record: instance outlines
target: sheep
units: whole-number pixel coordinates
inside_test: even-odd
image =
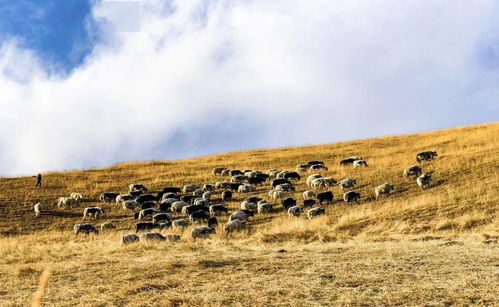
[[[147,193],[148,191],[148,189],[142,184],[130,184],[129,187],[129,192],[137,191],[141,191],[143,193]]]
[[[198,189],[194,191],[193,190],[192,195],[198,198],[201,198],[202,197],[204,193],[203,190],[199,189]]]
[[[202,211],[209,212],[209,207],[204,205],[189,205],[191,206],[187,206],[183,208],[182,209],[182,213],[185,214],[191,214],[197,211]]]
[[[79,203],[79,201],[73,198],[69,197],[60,197],[59,199],[58,197],[57,206],[58,208],[65,207],[73,208],[73,206],[77,206]]]
[[[243,182],[248,180],[249,178],[243,175],[234,175],[236,176],[232,176],[230,181],[232,182],[230,183],[243,183]]]
[[[240,175],[244,175],[244,172],[243,172],[239,170],[231,170],[230,172],[229,170],[229,175],[232,177]]]
[[[284,179],[284,176],[288,173],[290,172],[288,171],[281,171],[277,173],[275,177],[277,178],[275,179]]]
[[[334,198],[334,196],[332,192],[331,191],[327,191],[322,193],[317,194],[317,199],[320,205],[325,201],[329,204],[333,202]]]
[[[189,205],[189,204],[184,201],[175,201],[171,206],[171,211],[176,214],[181,212],[183,208]]]
[[[130,212],[139,207],[139,203],[137,201],[133,200],[126,200],[122,202],[122,207],[125,212],[126,213]]]
[[[277,174],[281,171],[280,170],[274,169],[269,169],[271,170],[267,170],[267,174],[272,178],[276,178]]]
[[[384,183],[384,184],[375,187],[375,197],[376,201],[378,199],[380,195],[389,195],[391,191],[395,190],[394,189],[394,187],[392,184],[388,183]]]
[[[432,160],[439,155],[437,153],[436,151],[427,151],[425,152],[421,152],[416,155],[416,160],[419,164],[420,163],[423,161],[428,161]]]
[[[41,203],[38,203],[34,205],[33,210],[34,208],[35,216],[36,218],[40,216],[42,211],[42,207]]]
[[[230,171],[229,169],[225,169],[221,172],[221,176],[230,176]]]
[[[245,201],[254,203],[258,203],[258,202],[263,200],[262,198],[255,196],[251,196],[247,198],[246,197]]]
[[[142,220],[146,217],[151,217],[155,214],[161,212],[157,209],[153,208],[148,208],[150,209],[146,209],[139,211],[138,220]]]
[[[215,185],[211,184],[204,184],[202,188],[202,189],[204,192],[211,191],[215,191],[216,189]]]
[[[279,179],[273,179],[271,182],[271,186],[274,188],[279,185],[282,184],[292,184],[290,180],[282,178],[277,178]]]
[[[140,222],[135,224],[136,228],[136,232],[139,232],[144,230],[159,229],[163,227],[160,224],[151,222]]]
[[[189,226],[189,222],[188,222],[184,219],[177,219],[172,222],[172,228],[175,229],[179,228],[183,230]]]
[[[204,199],[205,198],[196,198],[195,200],[194,198],[193,205],[198,206],[203,206],[208,207],[209,205],[209,204],[208,200]]]
[[[253,177],[248,179],[248,182],[249,184],[257,186],[258,185],[262,186],[263,184],[267,179],[267,177],[265,177],[269,175],[261,174],[260,175],[262,176]]]
[[[424,173],[417,178],[416,181],[419,187],[423,190],[430,187],[430,184],[432,180],[432,174]]]
[[[352,178],[349,178],[342,180],[338,183],[342,190],[344,190],[350,188],[354,188],[357,183],[356,179]]]
[[[193,192],[198,189],[199,189],[199,186],[195,184],[187,184],[189,185],[185,185],[182,190],[184,194],[185,193],[189,193]]]
[[[345,193],[344,192],[343,198],[344,202],[349,203],[354,201],[358,203],[361,196],[360,193],[359,193],[355,191],[349,191]]]
[[[180,198],[176,193],[170,192],[166,192],[162,194],[160,198],[157,199],[161,199],[161,201],[168,199],[171,199],[180,200]]]
[[[177,200],[172,198],[169,198],[164,200],[160,203],[159,208],[161,212],[166,212],[171,211],[172,205],[174,203],[179,200]]]
[[[215,233],[215,228],[218,224],[217,218],[213,217],[208,220],[208,226],[192,228],[191,235],[193,239],[200,238],[206,238],[211,234]]]
[[[326,189],[338,183],[337,182],[335,179],[334,179],[330,177],[321,177],[312,180],[310,186],[315,189]]]
[[[118,204],[121,202],[130,200],[134,200],[136,198],[133,195],[129,194],[122,194],[118,195],[115,199],[117,205]]]
[[[238,187],[238,193],[248,193],[256,191],[256,188],[253,186],[249,184],[243,184]]]
[[[152,216],[152,222],[155,223],[164,222],[169,223],[171,219],[171,216],[167,213],[157,213]]]
[[[116,227],[113,223],[109,222],[108,222],[101,224],[100,227],[101,232],[103,232],[107,230],[116,229]]]
[[[143,210],[151,208],[155,208],[156,206],[156,202],[145,202],[140,205],[141,210]]]
[[[316,197],[316,193],[314,191],[310,190],[307,190],[303,192],[303,198],[304,200],[315,199]]]
[[[215,183],[215,187],[218,189],[226,189],[230,188],[231,184],[229,181],[220,181]]]
[[[421,175],[422,173],[422,168],[416,165],[411,165],[413,166],[410,166],[403,171],[403,176],[406,178],[413,176],[417,177]]]
[[[244,210],[253,211],[257,210],[257,204],[252,202],[244,201],[240,204],[241,209]]]
[[[294,217],[298,217],[302,214],[303,210],[304,209],[300,206],[291,206],[287,211],[290,218]]]
[[[134,243],[139,241],[139,236],[138,236],[135,234],[126,234],[128,235],[123,235],[121,238],[121,244],[125,244],[123,245]]]
[[[117,196],[121,194],[120,193],[108,192],[103,192],[105,193],[101,193],[99,197],[99,201],[104,203],[105,202],[110,202],[115,201]]]
[[[296,200],[290,197],[288,197],[281,201],[282,207],[286,210],[287,210],[291,207],[296,206]]]
[[[199,222],[207,221],[210,217],[210,216],[207,212],[202,210],[199,210],[194,212],[189,215],[189,221],[192,223],[201,223]]]
[[[82,224],[75,224],[73,229],[76,236],[77,235],[80,233],[83,233],[87,235],[88,235],[91,233],[98,234],[98,230],[91,224],[86,223]]]
[[[149,194],[144,194],[146,195],[141,195],[135,199],[140,204],[144,203],[145,202],[153,201],[155,202],[159,200],[155,195]]]
[[[161,233],[155,232],[148,232],[150,233],[145,233],[141,234],[140,239],[142,241],[165,241],[166,239]]]
[[[325,209],[320,207],[316,207],[307,211],[307,216],[309,219],[313,219],[313,218],[318,216],[321,215],[325,215]]]
[[[93,215],[94,219],[100,218],[99,217],[100,214],[104,214],[104,209],[103,209],[99,207],[86,207],[83,212],[83,219],[87,218],[88,217],[92,217]]]
[[[230,201],[232,198],[232,191],[223,191],[221,195],[222,200],[225,201]]]
[[[304,207],[311,207],[315,205],[316,205],[317,201],[314,199],[306,199],[305,201],[304,199],[303,206]]]
[[[300,180],[301,178],[301,176],[296,172],[292,171],[290,172],[286,172],[288,173],[284,174],[283,178],[285,179],[296,180]]]
[[[312,174],[307,177],[306,182],[307,186],[311,187],[311,182],[315,179],[320,178],[323,176],[319,174]]]
[[[368,167],[368,165],[366,161],[364,160],[355,160],[353,163],[354,168],[361,167]]]
[[[235,220],[237,219],[242,221],[246,221],[250,216],[254,216],[254,213],[251,211],[245,210],[241,210],[233,213],[229,216],[229,221]]]
[[[310,166],[310,171],[326,170],[327,172],[328,168],[325,165],[321,164],[315,164]]]
[[[81,201],[83,199],[83,195],[82,194],[73,192],[73,193],[70,194],[70,198],[77,199],[75,200]]]
[[[273,208],[272,204],[271,204],[264,202],[260,203],[260,201],[257,205],[257,210],[258,214],[266,214],[271,213],[271,212]]]
[[[304,172],[308,171],[310,166],[307,164],[298,164],[295,169],[298,172]]]
[[[174,193],[176,194],[181,193],[182,189],[178,187],[170,186],[166,186],[168,187],[163,188],[162,192],[165,193]]]
[[[166,239],[167,240],[171,242],[175,242],[180,240],[181,238],[181,236],[177,234],[169,233],[164,235]]]
[[[224,232],[228,234],[236,231],[240,231],[243,230],[245,225],[246,221],[242,221],[238,219],[234,219],[236,220],[228,221],[224,226]]]
[[[225,169],[226,170],[228,169],[224,167],[215,167],[214,169],[213,167],[212,174],[215,175],[222,175],[222,173]]]
[[[224,213],[228,213],[228,209],[224,206],[221,204],[217,204],[215,205],[211,205],[209,208],[209,212],[211,216],[221,216],[223,212]]]
[[[313,160],[308,162],[307,163],[308,166],[317,165],[324,165],[324,162],[322,161]]]
[[[287,192],[285,191],[280,191],[273,190],[269,191],[269,196],[273,198],[272,199],[276,200],[277,199],[285,197],[287,194]]]
[[[340,161],[340,165],[342,166],[346,166],[352,164],[356,161],[359,160],[363,160],[358,158],[361,158],[359,157],[350,157],[345,159],[344,159]]]

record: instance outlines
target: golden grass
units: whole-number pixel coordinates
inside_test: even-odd
[[[499,123],[492,123],[410,135],[387,137],[313,146],[255,150],[173,161],[156,161],[141,163],[122,163],[106,168],[44,174],[44,188],[36,189],[32,177],[0,178],[0,305],[26,305],[32,302],[42,272],[49,267],[52,273],[42,300],[48,305],[114,306],[119,305],[352,305],[465,305],[470,304],[493,305],[497,303],[495,292],[499,289],[499,258],[497,253],[499,228]],[[118,242],[121,234],[133,232],[133,222],[114,204],[103,205],[109,212],[97,224],[110,220],[118,226],[118,230],[94,236],[73,236],[71,226],[80,221],[83,208],[94,204],[102,191],[124,192],[131,182],[143,183],[155,192],[168,185],[180,186],[189,183],[212,183],[226,178],[211,176],[211,169],[216,166],[244,169],[294,169],[295,165],[313,159],[324,160],[330,169],[324,174],[339,179],[355,176],[362,199],[360,204],[347,205],[339,201],[326,207],[327,215],[309,222],[305,217],[291,219],[281,212],[252,218],[247,231],[225,236],[220,225],[212,239],[192,241],[186,230],[180,243],[142,243],[123,247]],[[424,165],[425,171],[434,171],[434,186],[422,192],[414,181],[402,178],[402,169],[415,163],[415,153],[425,150],[437,150],[439,158]],[[86,199],[78,208],[62,210],[55,208],[56,198],[80,191]],[[359,169],[338,166],[339,160],[350,155],[361,155],[369,162],[370,167]],[[387,181],[395,184],[395,193],[374,202],[374,187]],[[36,219],[32,206],[41,201],[45,212]],[[234,210],[247,195],[239,195],[227,205]],[[306,189],[303,178],[297,185],[296,198],[301,201],[301,192]],[[267,198],[267,185],[258,189],[256,195]],[[341,199],[339,187],[333,187],[334,198]]]

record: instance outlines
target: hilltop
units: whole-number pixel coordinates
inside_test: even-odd
[[[53,272],[46,297],[47,302],[89,305],[213,304],[217,305],[316,304],[375,304],[398,305],[494,303],[493,290],[499,288],[497,248],[499,229],[499,122],[415,134],[385,137],[321,145],[245,151],[174,161],[129,162],[105,168],[44,174],[44,187],[38,190],[32,177],[0,178],[0,260],[0,304],[26,304],[35,290],[39,274],[47,267]],[[193,241],[185,233],[180,243],[119,246],[120,234],[133,232],[133,221],[115,204],[104,204],[108,213],[98,222],[111,221],[118,226],[116,232],[88,237],[74,237],[71,231],[74,224],[80,222],[83,207],[98,205],[98,195],[105,191],[126,192],[130,183],[142,183],[155,193],[167,186],[180,186],[191,183],[204,184],[228,179],[211,174],[213,167],[222,166],[232,169],[271,169],[294,170],[295,165],[311,160],[323,160],[329,169],[322,174],[338,179],[356,177],[362,198],[359,204],[343,204],[339,187],[331,187],[337,202],[326,207],[327,216],[310,221],[304,217],[291,220],[282,211],[252,218],[247,231],[227,237],[219,228],[216,235],[205,241]],[[416,164],[415,154],[426,150],[436,150],[439,155],[437,159],[422,164],[424,171],[433,173],[434,181],[430,189],[422,191],[413,179],[407,180],[401,175],[405,167]],[[72,191],[84,194],[84,202],[74,209],[56,209],[57,197],[68,196]],[[351,155],[361,155],[370,165],[365,168],[341,167],[338,161]],[[374,187],[385,182],[394,183],[395,193],[374,201]],[[301,191],[308,189],[305,184],[306,173],[296,185],[295,199],[302,202]],[[233,211],[247,195],[236,194],[228,205]],[[44,214],[36,219],[32,207],[37,201],[44,205]],[[265,183],[254,195],[268,199],[269,184]]]

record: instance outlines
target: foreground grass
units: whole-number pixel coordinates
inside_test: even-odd
[[[497,305],[496,293],[499,286],[499,123],[493,123],[411,135],[388,137],[314,146],[247,151],[176,161],[160,161],[120,164],[107,168],[44,174],[44,188],[36,190],[32,177],[0,178],[0,306],[26,306],[31,300],[42,272],[47,269],[52,273],[42,302],[56,306],[177,305],[438,305]],[[108,213],[94,224],[110,221],[118,226],[116,231],[94,237],[74,237],[71,227],[82,220],[83,207],[101,204],[95,201],[100,193],[106,191],[126,192],[129,183],[143,183],[155,193],[168,185],[180,186],[190,183],[204,184],[228,179],[211,175],[211,169],[216,166],[243,169],[294,169],[296,164],[316,159],[325,161],[330,170],[323,174],[338,179],[353,177],[359,182],[357,189],[362,195],[361,204],[347,205],[338,200],[342,195],[338,187],[332,187],[336,202],[326,207],[327,215],[311,221],[304,218],[289,219],[280,208],[271,214],[252,218],[245,232],[230,236],[223,235],[220,227],[212,239],[193,241],[186,232],[179,243],[138,244],[122,247],[118,242],[121,234],[133,232],[134,222],[115,205],[105,204]],[[429,190],[421,191],[413,180],[406,180],[401,175],[404,168],[415,163],[414,154],[424,150],[437,150],[440,158],[422,166],[426,172],[434,172],[435,182]],[[86,199],[77,209],[56,209],[55,200],[72,192],[82,192]],[[369,168],[355,169],[337,165],[341,159],[351,155],[361,155],[369,162]],[[395,194],[374,202],[373,188],[387,181],[395,185]],[[307,189],[304,178],[296,184],[297,191],[293,196],[301,203],[301,192]],[[36,219],[31,206],[42,201],[44,214]],[[238,195],[228,205],[233,212],[247,195]],[[257,189],[256,195],[267,198],[267,185]],[[214,203],[220,198],[216,193]]]
[[[39,276],[44,269],[50,269],[52,273],[44,299],[47,305],[111,306],[124,305],[136,306],[201,305],[286,305],[299,306],[348,304],[363,305],[465,305],[469,304],[496,305],[499,286],[499,263],[497,243],[484,243],[473,238],[461,239],[444,238],[440,239],[424,237],[377,243],[349,240],[343,243],[338,242],[305,244],[293,242],[266,244],[245,240],[217,239],[195,242],[140,244],[120,247],[117,234],[86,238],[74,238],[57,232],[39,236],[24,236],[22,240],[11,238],[1,240],[0,265],[0,305],[26,305],[36,290]]]

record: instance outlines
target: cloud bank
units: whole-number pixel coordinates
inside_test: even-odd
[[[172,159],[241,149],[318,143],[407,132],[498,120],[499,74],[499,5],[496,1],[471,2],[467,1],[337,1],[251,0],[243,1],[191,0],[165,1],[141,1],[140,32],[119,32],[99,2],[94,4],[93,17],[100,25],[102,39],[78,67],[66,76],[50,73],[51,63],[40,60],[35,52],[22,48],[13,38],[3,41],[0,49],[0,174],[13,175],[105,165],[127,160]]]

